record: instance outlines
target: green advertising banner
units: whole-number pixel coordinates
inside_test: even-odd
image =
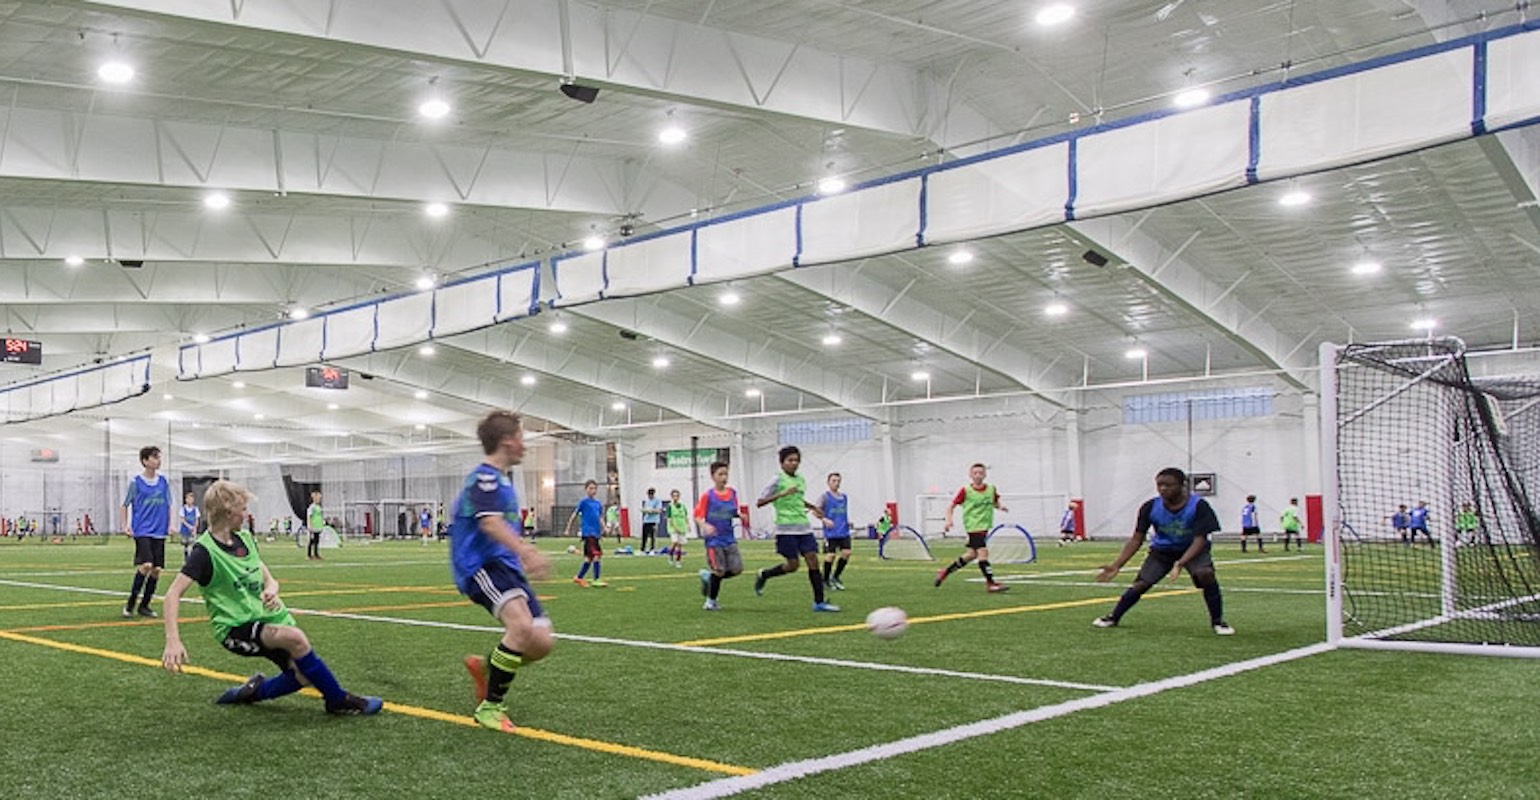
[[[655,451],[655,468],[661,469],[676,468],[689,468],[692,464],[692,451],[687,449],[681,450]],[[702,448],[694,451],[695,463],[704,468],[717,461],[728,462],[729,458],[730,448]]]

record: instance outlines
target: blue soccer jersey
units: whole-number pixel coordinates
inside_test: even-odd
[[[1411,510],[1408,516],[1408,525],[1411,529],[1421,531],[1427,530],[1429,511],[1426,507],[1419,507]]]
[[[1243,506],[1242,513],[1242,528],[1255,528],[1259,527],[1256,507],[1254,503],[1247,503]]]
[[[602,524],[603,506],[597,499],[586,497],[578,502],[576,509],[580,520],[580,533],[583,538],[598,538],[602,536],[603,529]]]
[[[179,532],[184,535],[192,535],[197,533],[199,510],[197,506],[187,506],[183,505],[181,513],[182,519]]]
[[[1208,503],[1195,495],[1190,495],[1182,508],[1174,512],[1168,509],[1160,497],[1153,498],[1141,507],[1136,530],[1146,532],[1153,526],[1154,534],[1151,544],[1151,549],[1169,551],[1184,550],[1191,545],[1195,536],[1214,533],[1220,529],[1217,518]]]
[[[163,475],[157,476],[153,483],[146,482],[142,475],[136,475],[130,483],[123,506],[131,509],[131,526],[134,537],[166,538],[170,521],[170,485]]]
[[[704,518],[706,525],[702,527],[706,547],[725,547],[735,543],[734,524],[740,514],[740,504],[736,490],[730,488],[720,497],[714,488],[704,492],[697,506],[697,517]]]
[[[848,516],[848,496],[825,491],[820,503],[820,510],[826,518],[834,523],[833,527],[825,529],[825,539],[841,539],[850,538],[851,534]]]
[[[1391,517],[1392,526],[1399,531],[1410,527],[1410,515],[1402,512],[1396,512]]]
[[[470,590],[473,576],[489,563],[501,563],[522,572],[522,565],[518,556],[502,544],[481,531],[479,526],[482,517],[501,516],[517,533],[522,534],[517,493],[506,475],[492,465],[482,464],[469,474],[454,505],[454,518],[449,529],[451,564],[456,585],[463,594]]]

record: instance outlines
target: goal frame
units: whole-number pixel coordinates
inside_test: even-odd
[[[1338,470],[1339,384],[1338,357],[1347,345],[1325,342],[1319,346],[1320,414],[1322,501],[1327,524],[1324,531],[1326,556],[1325,577],[1327,643],[1337,647],[1373,650],[1528,658],[1540,658],[1540,646],[1393,640],[1378,638],[1415,628],[1439,624],[1454,617],[1454,587],[1453,548],[1447,542],[1441,543],[1440,589],[1442,613],[1430,619],[1381,631],[1349,636],[1344,631],[1343,601],[1345,589],[1342,559],[1342,528],[1344,524],[1339,487],[1341,477]],[[1407,341],[1380,343],[1388,345],[1412,343]]]

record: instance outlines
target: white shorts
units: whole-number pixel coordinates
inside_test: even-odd
[[[686,543],[687,535],[682,533],[670,533],[670,543],[673,544],[682,545]]]

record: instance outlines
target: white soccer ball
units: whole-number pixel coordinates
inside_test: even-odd
[[[893,639],[903,634],[908,626],[908,619],[906,614],[902,609],[895,607],[883,607],[870,612],[866,618],[866,627],[875,637],[883,639]]]
[[[566,549],[567,554],[573,554],[577,552],[576,546],[570,545]]]

